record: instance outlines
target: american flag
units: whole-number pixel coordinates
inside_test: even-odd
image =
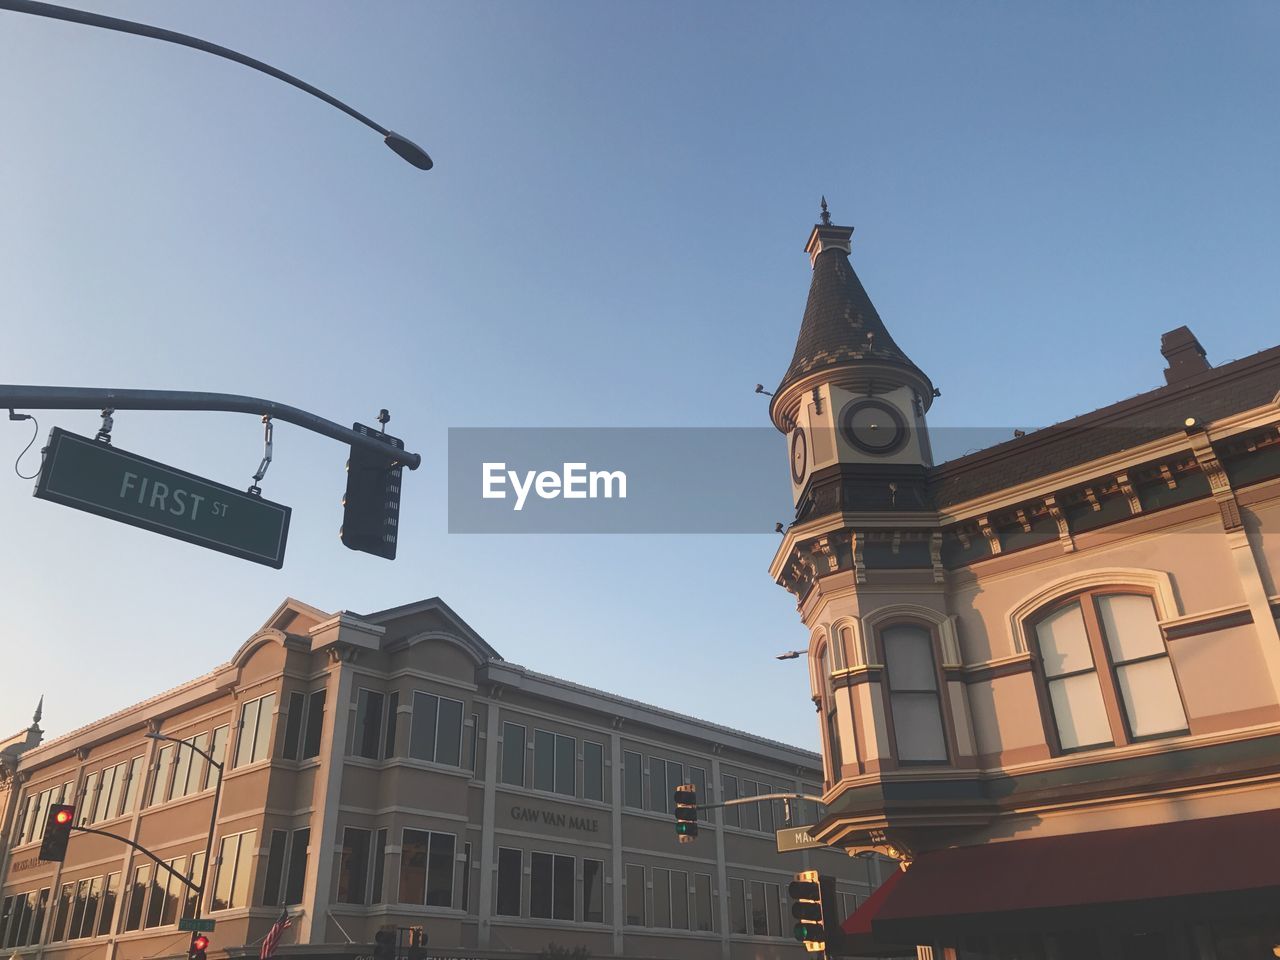
[[[264,939],[259,956],[260,960],[270,960],[273,956],[284,931],[291,926],[291,921],[288,916],[287,910],[282,910],[282,912]]]

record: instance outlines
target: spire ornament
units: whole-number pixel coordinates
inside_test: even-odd
[[[823,194],[820,205],[821,209],[820,222],[825,226],[830,226],[832,222],[825,196]]]
[[[41,695],[36,709],[33,715],[33,723],[29,729],[34,730],[38,730],[40,721],[42,717],[43,703],[43,695]]]

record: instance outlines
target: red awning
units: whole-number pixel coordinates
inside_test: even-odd
[[[873,930],[876,941],[927,942],[927,936],[947,931],[963,932],[989,926],[993,915],[1002,915],[1002,923],[1023,921],[1028,928],[1066,927],[1109,912],[1117,920],[1173,910],[1186,917],[1188,910],[1207,916],[1261,902],[1260,897],[1280,894],[1280,809],[1255,813],[1033,839],[1005,841],[927,852],[918,856],[907,871],[894,875],[842,924],[842,930],[854,935]]]

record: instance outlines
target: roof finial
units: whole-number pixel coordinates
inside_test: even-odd
[[[43,699],[43,695],[41,695],[36,709],[33,715],[33,721],[32,728],[37,728],[42,717]]]
[[[828,205],[824,194],[821,199],[821,222],[823,226],[831,226],[831,218],[828,209]]]

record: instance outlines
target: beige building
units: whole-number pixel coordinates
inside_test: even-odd
[[[825,849],[779,855],[774,831],[784,825],[779,801],[709,811],[693,844],[677,844],[671,793],[683,781],[716,800],[775,792],[819,793],[823,774],[817,754],[536,673],[506,661],[438,598],[369,615],[325,612],[289,599],[220,669],[64,736],[42,743],[39,724],[0,744],[3,907],[0,942],[6,957],[126,960],[185,955],[188,937],[176,925],[196,904],[183,885],[120,842],[96,835],[73,833],[64,864],[37,859],[46,810],[60,800],[77,804],[77,823],[137,841],[182,874],[199,876],[211,815],[217,824],[204,914],[216,920],[210,955],[250,953],[286,904],[294,917],[280,956],[363,957],[382,926],[425,927],[432,956],[530,957],[550,943],[587,947],[592,957],[737,959],[799,957],[804,950],[792,939],[786,887],[794,871],[811,867],[839,876],[841,908],[851,911],[894,866]],[[225,763],[220,804],[214,812],[216,772],[193,752],[149,733],[190,742]],[[796,821],[815,822],[810,804]]]
[[[774,558],[770,573],[793,594],[810,637],[810,671],[824,745],[826,814],[814,836],[849,849],[872,848],[898,857],[905,867],[844,924],[854,943],[919,944],[922,958],[1270,958],[1280,935],[1280,347],[1213,368],[1186,326],[1164,335],[1158,356],[1132,360],[1136,384],[1164,376],[1165,386],[949,462],[934,464],[925,417],[939,393],[889,334],[850,263],[852,229],[833,225],[825,214],[808,239],[814,275],[794,357],[771,403],[772,422],[788,439],[796,516]],[[1087,364],[1089,345],[1065,337],[1058,351],[1063,362]],[[984,373],[988,358],[976,347],[968,362]]]

